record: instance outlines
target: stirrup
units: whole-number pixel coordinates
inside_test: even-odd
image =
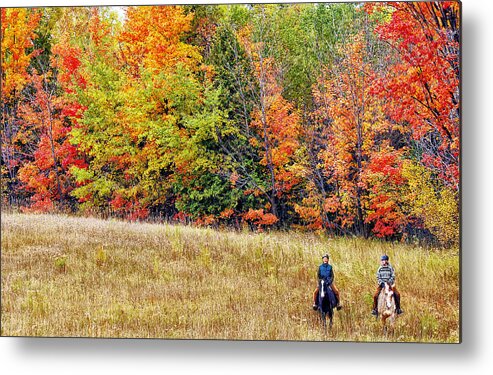
[[[375,309],[373,309],[371,313],[373,315],[377,316],[378,315],[378,311]]]
[[[316,311],[318,309],[318,305],[317,304],[313,304],[312,308],[314,308],[312,309]]]
[[[343,308],[342,305],[340,305],[340,304],[336,306],[336,310],[339,311]]]

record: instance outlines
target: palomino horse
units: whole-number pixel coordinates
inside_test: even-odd
[[[327,328],[326,322],[327,314],[329,318],[329,328],[331,328],[333,323],[333,310],[336,306],[337,302],[336,301],[335,295],[327,281],[321,279],[319,282],[318,308],[325,332]]]
[[[389,283],[386,282],[380,293],[378,297],[378,311],[377,320],[379,315],[385,332],[386,334],[387,330],[386,322],[388,319],[391,325],[394,323],[396,315],[396,309],[394,297],[394,293]]]

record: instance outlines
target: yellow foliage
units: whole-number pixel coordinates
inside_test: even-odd
[[[424,167],[413,162],[409,161],[403,164],[403,175],[407,181],[405,185],[404,199],[412,215],[422,220],[424,227],[430,231],[441,243],[447,246],[457,246],[459,242],[459,215],[458,198],[457,193],[447,187],[435,182],[431,172]]]

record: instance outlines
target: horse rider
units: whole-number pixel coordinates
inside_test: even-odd
[[[400,307],[400,293],[397,291],[395,283],[395,273],[393,268],[390,264],[388,255],[382,255],[380,259],[381,264],[378,269],[376,274],[378,286],[376,291],[373,297],[373,308],[371,314],[377,316],[378,314],[377,307],[378,297],[381,291],[385,287],[385,283],[388,282],[394,294],[396,309],[396,314],[402,314],[403,312]]]
[[[323,279],[329,284],[336,297],[337,303],[336,309],[339,310],[343,307],[340,304],[339,291],[334,283],[334,274],[332,265],[329,264],[329,254],[325,253],[322,257],[323,263],[319,266],[317,274],[319,283]],[[313,294],[313,309],[316,310],[318,309],[318,298],[319,288],[317,283],[317,287]]]

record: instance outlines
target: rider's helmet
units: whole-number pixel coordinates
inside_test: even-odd
[[[388,255],[382,255],[381,258],[382,261],[388,261],[389,259]]]
[[[322,259],[325,258],[329,259],[329,255],[330,254],[326,253],[322,256]]]

